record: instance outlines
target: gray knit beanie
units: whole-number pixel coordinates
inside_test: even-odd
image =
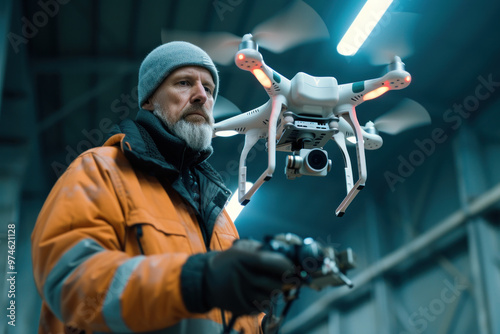
[[[138,84],[138,100],[140,108],[155,91],[169,74],[178,68],[186,66],[198,66],[203,67],[210,71],[215,84],[213,95],[215,101],[218,92],[219,80],[217,70],[213,62],[207,53],[197,46],[187,42],[179,41],[174,41],[162,45],[156,48],[147,55],[140,66]]]

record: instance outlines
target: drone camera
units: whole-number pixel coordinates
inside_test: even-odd
[[[332,162],[328,157],[328,152],[321,149],[315,148],[313,149],[304,149],[300,150],[298,155],[289,155],[287,158],[287,163],[285,172],[288,179],[293,179],[301,175],[320,176],[326,176],[329,171],[331,170]]]

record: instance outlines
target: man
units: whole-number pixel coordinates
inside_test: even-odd
[[[80,155],[57,181],[39,215],[32,237],[32,253],[35,281],[43,300],[39,333],[94,333],[103,332],[126,333],[134,332],[169,333],[221,333],[224,325],[237,318],[233,329],[247,333],[259,333],[261,316],[255,315],[263,310],[273,292],[282,288],[284,275],[293,269],[290,261],[280,254],[262,251],[259,243],[242,240],[234,242],[239,236],[224,207],[230,194],[216,171],[206,161],[212,151],[211,143],[213,120],[212,110],[219,86],[218,73],[212,61],[202,49],[185,42],[171,42],[156,48],[144,60],[140,67],[138,90],[140,110],[135,121],[124,120],[102,147],[92,149]]]

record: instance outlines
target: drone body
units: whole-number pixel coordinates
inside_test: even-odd
[[[285,171],[287,178],[292,179],[302,175],[326,176],[332,164],[323,148],[331,139],[335,141],[344,156],[347,195],[335,212],[340,217],[359,191],[364,187],[367,176],[365,150],[379,149],[384,142],[378,131],[394,134],[415,126],[430,123],[430,118],[426,110],[415,101],[408,101],[399,108],[361,126],[356,116],[356,107],[365,101],[376,98],[390,90],[404,89],[410,84],[411,78],[397,54],[408,56],[413,48],[397,36],[405,32],[404,25],[413,20],[395,20],[396,12],[391,21],[400,22],[394,27],[385,27],[382,35],[389,41],[372,55],[376,64],[382,59],[390,63],[387,73],[379,78],[340,85],[334,77],[316,77],[303,73],[297,73],[291,80],[281,75],[265,64],[257,44],[271,52],[279,53],[305,43],[330,38],[329,31],[321,16],[310,6],[302,0],[294,0],[289,6],[253,28],[251,33],[241,37],[229,32],[203,32],[162,30],[162,42],[178,40],[190,41],[205,50],[216,63],[227,65],[233,60],[238,68],[252,73],[267,92],[269,100],[261,106],[214,124],[214,136],[226,136],[237,134],[245,134],[245,142],[240,158],[238,182],[239,202],[245,205],[258,188],[273,175],[276,164],[276,151],[290,152]],[[268,167],[250,188],[246,189],[247,168],[246,159],[250,150],[261,139],[267,140]],[[356,144],[358,179],[354,181],[346,140]],[[237,107],[233,105],[220,115],[231,114]]]
[[[411,76],[404,68],[400,58],[396,56],[388,68],[388,72],[383,77],[353,83],[339,84],[334,77],[314,77],[302,72],[297,74],[290,80],[266,65],[251,34],[247,34],[243,38],[240,48],[235,57],[235,64],[241,69],[251,72],[265,89],[271,99],[259,107],[215,124],[213,133],[217,136],[225,136],[229,134],[245,134],[245,144],[241,154],[239,172],[239,200],[241,204],[246,205],[254,193],[263,183],[271,178],[275,169],[276,151],[291,152],[286,171],[287,177],[291,179],[301,175],[310,175],[325,176],[332,164],[323,148],[333,138],[344,155],[347,195],[336,211],[336,216],[342,216],[348,206],[360,190],[364,187],[367,176],[365,153],[365,149],[376,149],[381,147],[383,142],[374,127],[367,124],[366,131],[358,123],[355,107],[364,102],[380,96],[390,90],[405,89],[411,83]],[[250,189],[246,189],[246,177],[247,173],[246,158],[250,150],[260,139],[267,139],[268,159],[268,167]],[[346,138],[355,135],[358,164],[358,180],[353,182],[351,163],[346,144]]]

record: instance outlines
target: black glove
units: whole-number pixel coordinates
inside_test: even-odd
[[[292,272],[294,268],[293,263],[281,253],[260,250],[262,244],[252,240],[237,240],[231,248],[225,251],[193,255],[183,267],[182,278],[183,295],[187,308],[193,311],[207,311],[215,306],[230,311],[236,315],[250,314],[265,311],[265,307],[269,305],[273,293],[281,291],[283,284],[283,277],[286,272]],[[189,272],[193,275],[195,267],[200,268],[203,264],[203,274],[200,293],[203,300],[203,307],[200,307],[200,301],[195,302],[193,292],[188,292],[185,280]],[[196,283],[191,279],[191,283]]]

